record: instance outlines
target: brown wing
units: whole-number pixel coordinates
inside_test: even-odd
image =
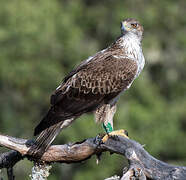
[[[51,108],[46,117],[42,121],[37,129],[37,134],[46,128],[52,125],[69,118],[74,118],[79,116],[84,113],[89,112],[94,110],[101,105],[108,102],[115,97],[122,91],[126,89],[128,85],[132,82],[136,74],[137,70],[137,66],[136,62],[127,58],[116,58],[113,56],[108,56],[100,60],[93,60],[85,65],[77,72],[69,78],[62,83],[61,87],[57,89],[51,97]]]
[[[135,76],[137,71],[137,66],[136,62],[128,58],[117,58],[111,55],[100,61],[92,61],[85,66],[60,86],[51,97],[51,105],[55,105],[63,99],[64,95],[67,95],[71,99],[82,100],[86,101],[91,97],[96,100],[98,98],[103,97],[108,97],[108,95],[117,94],[123,90],[127,88],[127,86],[131,83]]]

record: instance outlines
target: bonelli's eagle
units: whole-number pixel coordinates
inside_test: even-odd
[[[112,131],[112,122],[108,122],[107,113],[111,110],[115,111],[115,105],[121,92],[125,92],[131,85],[134,80],[138,77],[144,66],[145,62],[142,50],[141,44],[143,32],[143,27],[136,19],[128,18],[121,22],[121,35],[116,40],[116,41],[107,48],[86,59],[66,76],[61,84],[54,92],[51,97],[51,105],[48,112],[35,129],[34,135],[39,135],[34,145],[30,149],[31,153],[36,155],[44,153],[61,130],[69,125],[80,116],[85,113],[95,111],[96,122],[102,122],[107,132]]]

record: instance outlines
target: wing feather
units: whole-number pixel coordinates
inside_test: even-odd
[[[126,89],[129,85],[134,79],[137,72],[137,66],[136,62],[128,58],[117,58],[111,55],[99,61],[92,61],[86,65],[86,66],[76,73],[65,82],[62,83],[61,87],[57,89],[51,97],[51,104],[54,105],[63,99],[65,93],[70,97],[85,100],[90,98],[88,97],[94,95],[94,98],[101,98],[98,96],[105,96],[111,94],[116,94]]]
[[[115,56],[109,55],[104,58],[90,62],[85,65],[73,75],[67,79],[62,83],[60,88],[57,89],[51,97],[51,107],[47,115],[42,120],[38,129],[43,130],[57,123],[66,119],[79,117],[82,113],[90,112],[95,110],[103,104],[107,103],[128,87],[134,79],[137,71],[137,66],[136,62],[128,58],[116,58]],[[37,134],[40,132],[38,130]]]

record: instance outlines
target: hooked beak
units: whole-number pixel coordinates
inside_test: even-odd
[[[121,32],[124,33],[128,31],[129,31],[129,29],[127,25],[127,22],[126,21],[122,21],[121,24]]]

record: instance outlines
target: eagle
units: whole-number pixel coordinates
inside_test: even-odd
[[[115,112],[115,107],[121,93],[129,89],[134,80],[138,77],[144,66],[145,62],[144,56],[142,50],[141,42],[143,37],[143,27],[135,18],[127,18],[121,22],[121,35],[107,48],[98,52],[93,56],[91,56],[85,60],[65,77],[60,85],[51,96],[50,107],[47,113],[35,129],[34,135],[39,135],[30,149],[30,152],[35,155],[42,155],[48,148],[60,131],[68,126],[76,119],[84,113],[95,112],[96,122],[102,122],[103,126],[107,133],[110,133],[113,129],[112,120],[108,122],[107,115],[110,111]]]

